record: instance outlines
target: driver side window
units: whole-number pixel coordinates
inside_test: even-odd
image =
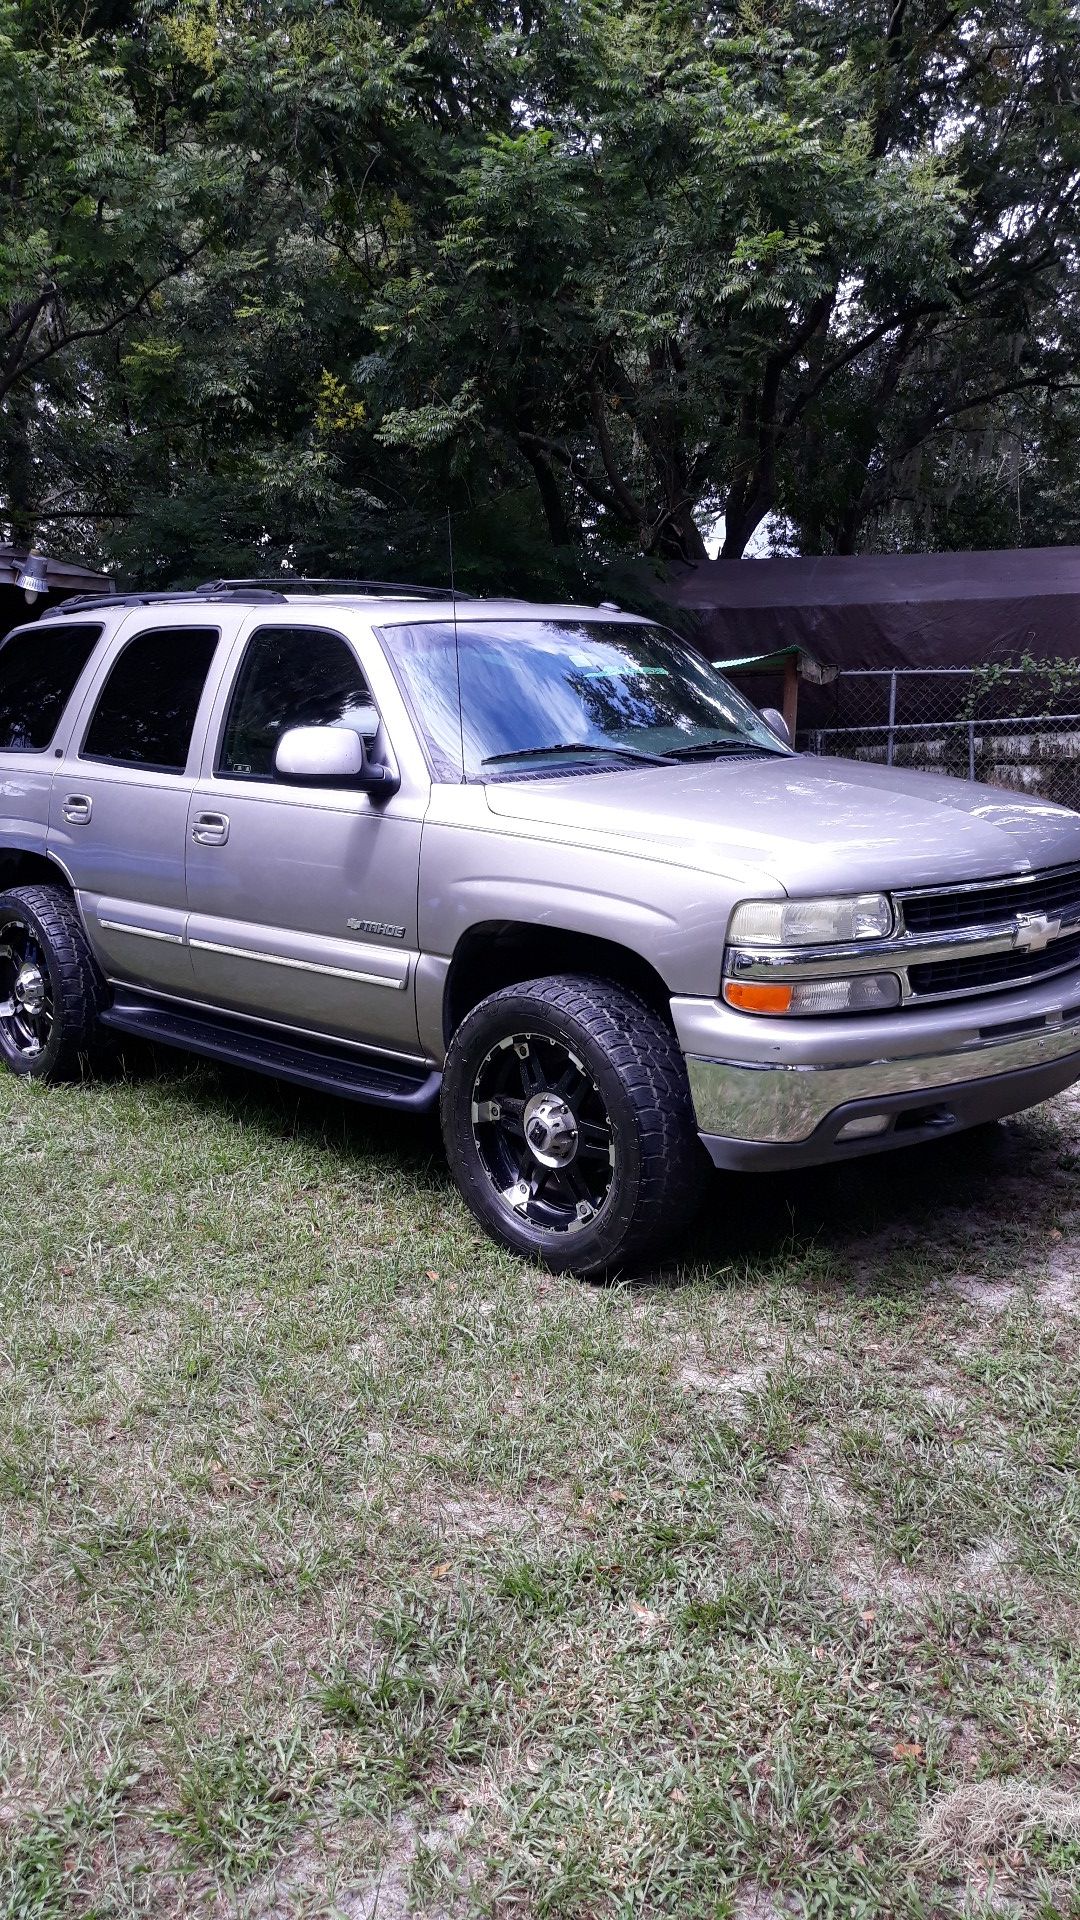
[[[275,749],[282,734],[295,726],[351,726],[367,734],[372,704],[365,677],[352,649],[339,634],[304,626],[260,628],[252,637],[244,655],[228,711],[217,769],[220,776],[242,779],[273,780]]]

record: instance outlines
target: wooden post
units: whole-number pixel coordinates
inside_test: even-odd
[[[793,744],[795,739],[798,707],[798,652],[793,650],[785,659],[784,667],[782,705],[783,716],[788,728]]]

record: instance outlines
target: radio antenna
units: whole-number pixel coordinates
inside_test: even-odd
[[[466,784],[466,772],[460,648],[458,625],[457,602],[455,584],[451,513],[448,508],[447,513],[447,530],[454,633],[455,668],[459,726],[459,734],[461,769],[461,783]]]

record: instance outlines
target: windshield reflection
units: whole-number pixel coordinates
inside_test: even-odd
[[[644,623],[560,620],[472,621],[454,625],[443,620],[383,628],[380,635],[403,675],[416,719],[425,735],[439,778],[454,780],[462,777],[462,746],[465,778],[490,780],[574,770],[575,766],[627,768],[639,757],[656,762],[671,758],[724,756],[736,751],[784,756],[787,751],[753,708],[709,662],[671,634]]]

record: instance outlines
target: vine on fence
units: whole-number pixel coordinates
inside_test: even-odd
[[[1080,661],[1058,657],[1040,660],[1025,652],[1018,661],[1006,663],[995,662],[973,669],[961,716],[968,720],[979,718],[985,711],[983,704],[994,691],[1007,684],[1013,718],[1048,718],[1059,712],[1076,711],[1080,702]]]

